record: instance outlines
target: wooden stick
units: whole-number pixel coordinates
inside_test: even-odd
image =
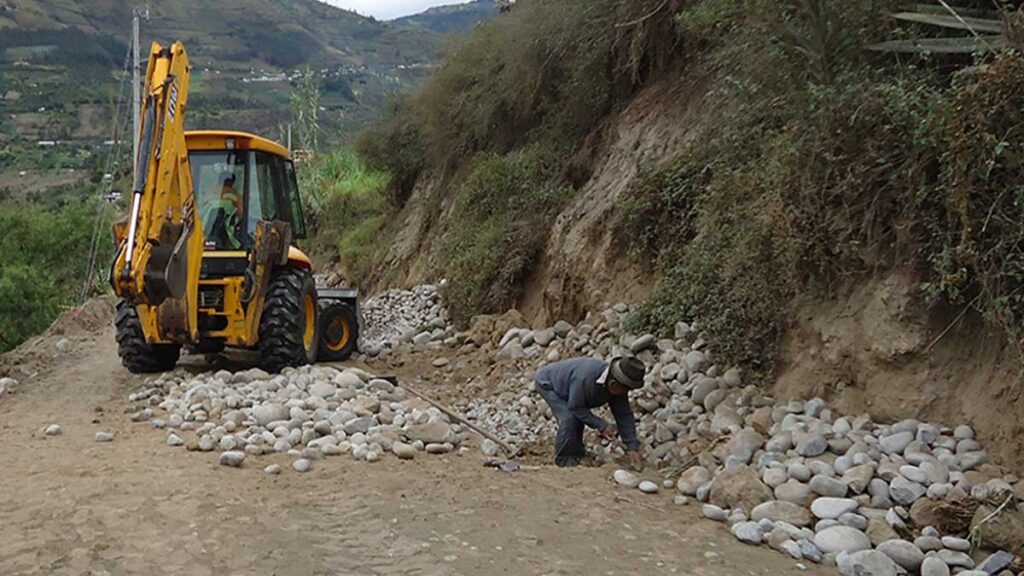
[[[431,399],[413,388],[405,384],[400,384],[401,387],[428,403],[437,408],[449,416],[457,420],[479,434],[497,443],[505,452],[511,456],[515,455],[516,451],[510,446],[491,433],[470,422],[464,417],[450,408],[436,401]]]

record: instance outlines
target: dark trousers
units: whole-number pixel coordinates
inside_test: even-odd
[[[552,389],[537,384],[536,389],[550,407],[558,425],[558,430],[555,442],[555,464],[561,467],[570,467],[578,465],[585,454],[585,448],[583,442],[584,423],[575,417],[568,408],[567,401],[558,396]]]

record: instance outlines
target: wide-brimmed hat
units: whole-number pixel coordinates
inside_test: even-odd
[[[646,370],[644,363],[635,357],[620,357],[612,360],[610,364],[610,374],[616,382],[633,390],[642,388],[644,384],[644,377]]]

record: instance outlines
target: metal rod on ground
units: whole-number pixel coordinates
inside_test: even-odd
[[[454,418],[479,434],[493,441],[497,444],[509,455],[515,455],[516,451],[514,449],[491,433],[477,426],[458,413],[446,406],[428,397],[406,384],[401,384],[400,386],[414,395],[442,411],[450,417]]]

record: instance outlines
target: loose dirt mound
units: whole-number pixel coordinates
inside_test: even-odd
[[[810,398],[819,395],[846,413],[869,412],[883,422],[910,417],[945,422],[969,422],[977,430],[979,438],[1001,461],[1019,468],[1024,460],[1024,387],[1020,375],[1020,357],[1007,347],[1005,337],[984,326],[981,320],[960,310],[936,311],[925,308],[919,284],[911,273],[895,272],[851,287],[833,299],[808,301],[799,312],[784,347],[785,367],[773,390],[782,398]]]
[[[90,300],[81,306],[71,308],[56,319],[45,332],[27,341],[14,350],[0,357],[0,376],[8,376],[20,379],[33,374],[50,364],[54,363],[55,357],[66,354],[77,348],[84,341],[94,341],[113,321],[116,303],[112,297],[99,297]]]

